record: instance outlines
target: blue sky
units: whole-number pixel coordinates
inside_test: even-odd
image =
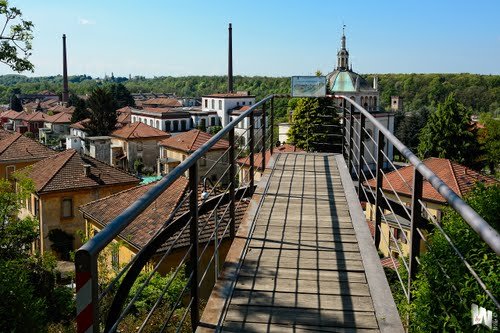
[[[120,0],[59,0],[11,0],[10,5],[22,9],[25,18],[35,23],[32,61],[36,67],[34,76],[61,74],[61,35],[67,34],[69,74],[87,74],[101,77],[112,72],[115,76],[142,75],[148,76],[223,75],[227,69],[227,26],[230,21],[233,25],[234,74],[241,75],[287,76],[312,74],[318,69],[326,73],[334,67],[342,29],[342,23],[346,24],[347,44],[354,70],[360,73],[448,73],[466,72],[485,74],[500,74],[500,1],[402,0],[395,1],[271,0],[232,1],[214,0],[142,1]],[[0,74],[13,73],[6,66],[0,65]]]

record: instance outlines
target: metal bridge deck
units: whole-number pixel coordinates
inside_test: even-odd
[[[357,200],[349,177],[341,174],[348,172],[340,154],[297,154],[280,154],[275,157],[274,165],[262,179],[254,195],[245,221],[242,225],[227,257],[222,279],[217,284],[207,304],[198,331],[203,332],[218,330],[224,332],[341,332],[360,331],[365,332],[398,331],[402,328],[392,299],[376,252],[371,240],[361,209]],[[354,216],[362,222],[353,224]]]

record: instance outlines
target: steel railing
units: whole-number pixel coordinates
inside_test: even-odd
[[[431,246],[425,237],[430,230],[438,230],[445,238],[454,252],[483,291],[500,311],[499,304],[494,295],[447,234],[437,219],[424,202],[423,193],[424,182],[427,181],[446,201],[496,254],[500,256],[500,237],[497,231],[493,228],[412,152],[385,126],[380,123],[374,116],[354,101],[345,96],[330,96],[337,99],[342,112],[342,152],[353,180],[357,182],[359,200],[365,202],[373,208],[375,215],[373,219],[374,239],[377,250],[384,244],[388,250],[393,267],[402,262],[408,276],[406,280],[396,271],[404,294],[410,303],[412,299],[412,287],[418,268],[422,242],[427,248]],[[392,158],[392,149],[396,149],[408,161],[408,165],[414,168],[411,185],[395,165]],[[403,232],[404,243],[409,246],[409,254],[402,250],[402,243],[390,231],[387,235],[382,233],[382,221],[387,225],[391,224]],[[393,172],[399,183],[399,189],[389,180],[388,171]],[[447,275],[443,267],[437,261],[436,265]],[[389,222],[387,212],[395,218]],[[403,195],[410,201],[404,202]],[[396,250],[397,257],[391,253]],[[410,224],[402,225],[408,220]],[[374,131],[369,133],[368,127]],[[367,207],[367,214],[371,211]],[[401,185],[405,190],[401,191]]]
[[[176,301],[169,305],[172,311],[166,318],[160,331],[170,330],[169,321],[172,317],[181,318],[175,330],[181,330],[185,322],[190,318],[192,331],[198,326],[202,304],[199,293],[201,284],[208,275],[210,266],[215,267],[215,278],[219,274],[220,247],[225,239],[234,239],[236,231],[236,211],[245,198],[253,194],[256,172],[263,172],[266,167],[266,150],[273,154],[274,140],[274,98],[288,97],[284,95],[270,95],[252,106],[233,120],[153,186],[143,195],[109,223],[77,251],[75,256],[76,278],[77,332],[113,332],[120,328],[120,323],[133,310],[133,306],[161,266],[174,251],[176,242],[185,235],[189,233],[189,243],[175,269],[171,272],[169,281],[137,330],[142,331],[159,307],[164,303],[167,292],[174,279],[185,275],[185,284]],[[188,183],[182,199],[172,211],[169,216],[165,216],[163,225],[152,235],[150,241],[109,281],[100,285],[99,273],[99,257],[110,244],[119,239],[122,232],[143,212],[155,202],[164,191],[168,191],[172,184],[187,174],[189,174]],[[229,146],[220,157],[212,161],[207,158],[210,148],[225,138],[229,141]],[[143,284],[139,286],[135,295],[128,295],[140,273],[146,270],[148,274]],[[204,175],[199,176],[199,163],[203,160],[212,163]],[[208,264],[199,262],[212,250],[207,249],[212,243],[214,248]],[[222,165],[226,168],[218,174],[216,180],[210,177],[214,172],[214,168]],[[208,235],[201,245],[198,239],[208,226]],[[248,117],[249,125],[246,129],[237,126]],[[254,162],[256,154],[261,154],[261,164],[256,166]],[[182,304],[185,308],[182,315],[173,314]],[[246,179],[239,177],[246,165],[248,170]],[[238,145],[238,137],[247,139],[244,145]],[[199,226],[201,216],[205,224]],[[259,108],[262,115],[255,115]],[[211,186],[211,190],[207,190],[207,183]]]

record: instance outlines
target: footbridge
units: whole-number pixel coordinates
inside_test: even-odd
[[[306,132],[308,151],[299,151],[289,146],[276,147],[275,101],[290,96],[270,95],[237,116],[224,128],[118,215],[77,251],[75,260],[77,289],[77,332],[367,332],[403,332],[406,324],[399,313],[377,251],[383,243],[394,249],[389,258],[393,267],[404,267],[406,274],[395,271],[404,297],[409,303],[421,253],[428,246],[426,236],[431,229],[446,233],[422,200],[423,186],[430,186],[447,200],[449,206],[458,212],[483,243],[498,255],[500,251],[500,238],[496,231],[370,113],[345,96],[328,96],[332,101],[331,113],[322,115],[321,129],[312,123]],[[148,230],[147,243],[135,249],[134,255],[110,274],[106,250],[128,241],[124,234],[144,228]],[[390,181],[389,172],[400,173],[392,158],[396,150],[413,170],[411,183],[400,175],[407,190],[403,191]],[[486,296],[499,306],[494,295],[448,236],[448,242]],[[402,236],[409,249],[407,254],[394,233],[384,234],[382,225],[391,215],[392,224],[405,231]],[[174,191],[182,193],[166,210],[164,198]],[[142,215],[152,210],[158,213],[154,219],[139,225]],[[219,155],[208,154],[213,146],[228,143]],[[373,213],[371,230],[364,209],[371,205]]]

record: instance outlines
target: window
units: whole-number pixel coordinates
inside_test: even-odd
[[[218,106],[219,110],[222,110],[222,100],[219,100],[218,102]]]
[[[171,123],[173,123],[173,132],[177,132],[179,128],[179,125],[177,120],[175,120]]]
[[[186,131],[186,122],[185,120],[181,120],[181,131]]]
[[[13,177],[11,177],[12,175],[15,171],[15,165],[10,165],[6,167],[6,173],[5,175],[6,179],[10,179]]]
[[[249,105],[252,105],[252,103],[253,102],[249,101]]]
[[[214,126],[216,125],[216,121],[215,117],[212,117],[210,118],[211,124],[209,125]]]
[[[213,98],[211,101],[211,108],[214,109],[215,109],[215,101]]]
[[[208,99],[205,99],[204,102],[205,108],[208,108]]]
[[[39,215],[39,200],[36,196],[34,199],[34,207],[33,207],[34,209],[33,213],[38,219]]]
[[[191,117],[190,120],[190,128],[194,128],[195,126],[194,125],[194,121]]]
[[[246,105],[246,102],[244,101],[243,100],[242,105]]]
[[[61,214],[63,218],[69,218],[73,216],[73,210],[72,199],[70,198],[66,198],[62,200]]]
[[[237,102],[237,106],[241,105],[240,104],[240,102]]]
[[[171,128],[170,121],[165,121],[165,131],[167,131],[167,132],[171,131]]]
[[[160,129],[160,125],[159,120],[156,120],[156,128]]]

